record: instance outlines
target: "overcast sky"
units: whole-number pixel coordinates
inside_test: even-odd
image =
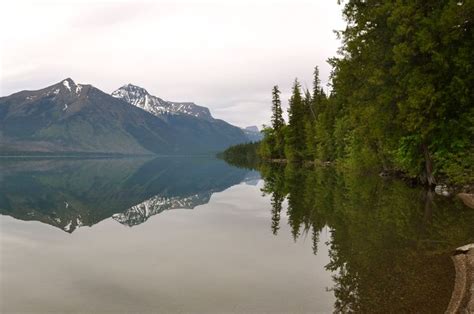
[[[69,77],[78,83],[91,84],[109,93],[128,82],[144,87],[152,94],[167,100],[178,101],[191,101],[210,108],[213,115],[239,126],[262,125],[270,120],[271,87],[276,84],[280,86],[285,107],[293,79],[297,76],[305,87],[311,88],[313,66],[319,65],[323,84],[327,83],[330,67],[325,61],[335,54],[340,44],[332,30],[343,29],[341,9],[336,0],[248,1],[244,0],[188,1],[25,1],[2,2],[0,16],[0,95],[5,96],[20,90],[42,88]]]

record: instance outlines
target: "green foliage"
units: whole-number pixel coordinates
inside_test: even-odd
[[[218,157],[223,159],[229,163],[237,166],[243,168],[248,168],[253,169],[257,167],[259,160],[258,152],[260,148],[260,142],[250,142],[252,143],[247,143],[235,145],[228,148],[224,151],[218,154]]]
[[[273,145],[268,148],[271,150],[271,158],[275,159],[279,159],[284,158],[284,149],[285,143],[283,131],[285,127],[285,122],[283,118],[283,112],[281,106],[280,93],[279,89],[277,85],[274,85],[272,92],[272,127],[273,131],[274,141]]]
[[[286,127],[281,106],[280,91],[277,85],[275,85],[272,90],[272,116],[271,118],[272,126],[270,127],[264,125],[262,132],[264,136],[258,149],[258,154],[262,160],[266,160],[285,159],[285,144],[286,146],[285,137]]]
[[[264,125],[261,132],[264,136],[257,151],[260,158],[264,160],[268,160],[273,159],[276,154],[275,150],[276,144],[276,138],[274,130],[270,127],[268,127]]]
[[[474,1],[415,1],[407,2],[370,0],[366,1],[348,0],[344,5],[343,14],[348,26],[337,34],[343,42],[339,56],[328,61],[333,68],[331,78],[332,92],[327,97],[321,88],[318,67],[314,69],[312,94],[308,91],[302,92],[299,82],[295,80],[289,102],[289,122],[287,127],[275,129],[276,123],[263,142],[262,155],[265,159],[284,158],[290,161],[302,162],[306,160],[337,161],[348,168],[371,172],[390,169],[401,170],[427,184],[431,185],[441,180],[459,184],[474,182],[474,91],[474,33],[473,29]],[[279,104],[279,89],[274,90],[274,105]]]
[[[276,85],[275,85],[272,90],[272,126],[276,133],[277,132],[278,132],[284,127],[285,123],[282,114],[281,102],[280,95],[281,93],[278,86]]]
[[[287,150],[289,150],[293,153],[290,156],[292,160],[296,161],[300,161],[303,159],[305,147],[305,130],[304,123],[306,110],[303,98],[301,91],[301,86],[299,82],[295,79],[292,90],[292,95],[289,101],[289,121],[288,125]]]
[[[472,21],[474,6],[472,1],[413,1],[409,2],[391,1],[369,1],[363,2],[352,0],[344,5],[344,16],[348,23],[347,28],[338,34],[343,38],[342,56],[331,60],[334,69],[333,86],[338,100],[350,118],[349,122],[355,136],[363,139],[362,146],[359,141],[351,150],[369,150],[382,166],[399,168],[410,174],[426,178],[435,175],[439,178],[446,177],[456,183],[472,182],[472,163],[466,156],[473,155],[472,105],[474,101],[472,90],[474,77],[471,65],[474,59]]]

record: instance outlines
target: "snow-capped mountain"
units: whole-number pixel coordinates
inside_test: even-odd
[[[149,94],[147,90],[141,87],[131,84],[127,84],[118,89],[111,94],[113,97],[121,99],[133,105],[158,116],[165,114],[183,115],[187,115],[208,120],[212,120],[213,119],[208,108],[197,105],[191,102],[176,102],[166,101],[158,97]]]
[[[17,154],[21,152],[49,154],[53,153],[110,154],[128,154],[132,155],[155,154],[191,154],[214,153],[223,150],[232,145],[249,141],[241,129],[221,120],[212,118],[208,109],[191,103],[177,103],[164,101],[147,93],[144,89],[129,84],[114,93],[114,97],[90,85],[77,84],[69,78],[45,88],[31,91],[25,90],[0,98],[0,154]]]

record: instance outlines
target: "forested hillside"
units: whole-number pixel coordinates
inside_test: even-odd
[[[292,86],[292,95],[289,101],[289,118],[287,124],[282,116],[279,86],[273,87],[272,124],[264,129],[265,137],[259,149],[261,159],[286,159],[291,162],[314,161],[335,161],[344,167],[361,169],[365,171],[402,171],[408,175],[419,178],[422,183],[432,185],[444,180],[459,184],[473,183],[474,147],[474,41],[473,34],[474,0],[450,1],[446,0],[426,1],[417,0],[407,2],[370,0],[366,1],[351,0],[344,2],[343,15],[348,24],[344,31],[337,32],[343,42],[339,54],[328,61],[333,67],[329,96],[325,94],[320,83],[318,67],[314,71],[314,79],[312,91],[302,89],[297,79]]]

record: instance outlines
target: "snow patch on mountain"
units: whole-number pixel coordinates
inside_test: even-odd
[[[82,91],[83,85],[79,84],[76,84],[72,79],[68,78],[64,80],[61,83],[66,89],[69,93],[73,93],[77,95],[80,95],[81,91]],[[59,94],[60,90],[59,88],[57,89],[55,89],[53,93],[56,95]]]
[[[71,87],[68,80],[67,79],[63,81],[63,85],[70,91],[71,91]]]
[[[209,120],[213,119],[208,108],[197,105],[191,102],[174,102],[166,101],[158,97],[149,94],[148,91],[141,87],[132,84],[128,84],[121,87],[111,94],[113,97],[121,99],[133,105],[158,116],[166,114],[183,115],[188,115]]]

